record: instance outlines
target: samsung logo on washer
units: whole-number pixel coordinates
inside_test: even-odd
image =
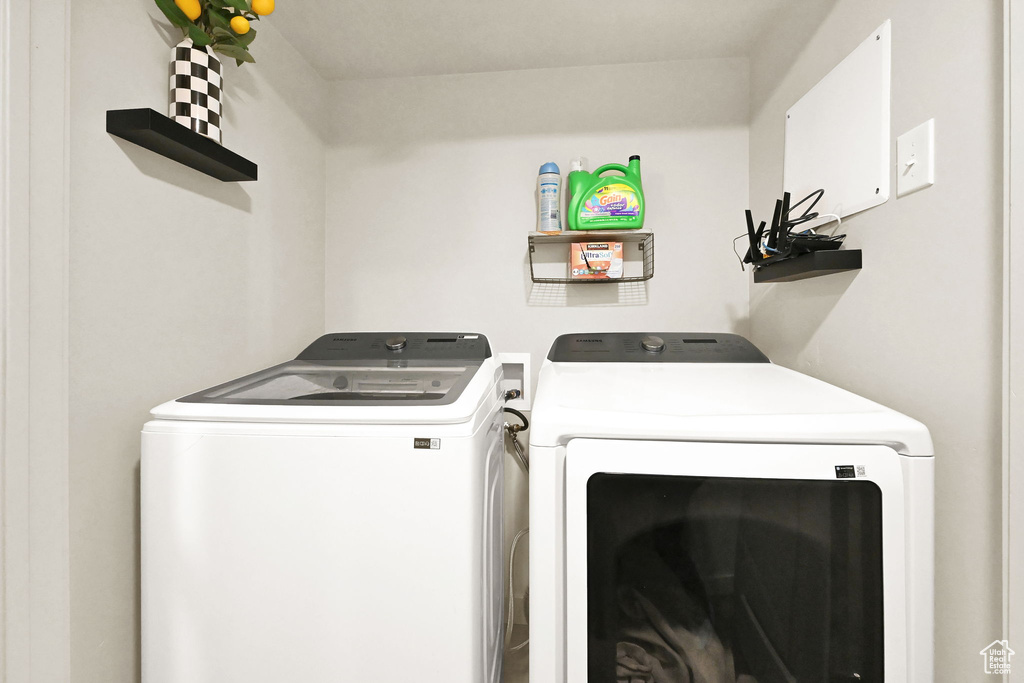
[[[579,343],[600,343],[604,340],[600,339],[594,339],[578,338],[574,340]]]

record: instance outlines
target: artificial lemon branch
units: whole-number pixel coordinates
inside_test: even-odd
[[[238,64],[255,61],[249,51],[249,47],[257,35],[250,23],[274,12],[274,0],[247,0],[155,0],[156,5],[172,23],[182,29],[184,36],[190,38],[197,47],[211,46],[213,50],[235,59]]]

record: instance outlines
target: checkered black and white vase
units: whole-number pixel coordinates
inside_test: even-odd
[[[191,40],[187,38],[173,48],[170,82],[170,118],[196,132],[222,143],[221,128],[221,106],[222,64],[211,48],[195,46]]]

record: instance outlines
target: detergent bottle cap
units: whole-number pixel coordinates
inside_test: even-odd
[[[540,167],[539,174],[544,174],[549,173],[560,174],[559,167],[554,162],[546,163]]]
[[[585,170],[587,163],[587,159],[584,157],[578,157],[572,160],[571,171],[581,171]]]
[[[629,157],[629,161],[640,161],[640,156],[638,155],[633,155]]]

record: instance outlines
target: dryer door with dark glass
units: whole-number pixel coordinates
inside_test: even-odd
[[[898,455],[887,447],[676,443],[574,439],[568,444],[566,466],[566,566],[568,683],[688,683],[694,680],[721,683],[873,683],[903,681],[906,668],[905,635],[902,476]]]

